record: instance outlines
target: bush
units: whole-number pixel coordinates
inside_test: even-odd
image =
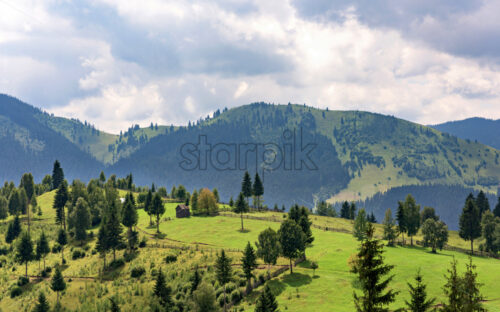
[[[85,252],[77,249],[73,251],[72,256],[72,260],[81,259],[79,258],[84,258],[85,256]]]
[[[174,262],[178,261],[177,260],[177,256],[175,255],[167,255],[165,259],[165,262],[168,264]]]
[[[132,261],[136,257],[135,253],[129,253],[125,252],[123,256],[124,257],[124,261],[127,262],[127,263]]]
[[[52,248],[52,253],[59,253],[61,250],[61,246],[57,243],[55,243]]]
[[[123,259],[117,259],[115,260],[110,262],[109,267],[111,269],[116,269],[125,265],[125,263]]]
[[[1,247],[0,248],[0,255],[7,255],[9,253],[9,249],[7,247],[3,246]]]
[[[258,275],[258,279],[261,284],[264,284],[266,279],[265,274],[261,273]]]
[[[145,274],[145,270],[144,267],[136,267],[131,270],[131,277],[133,278],[137,278]]]
[[[147,238],[145,237],[143,237],[139,244],[139,248],[143,248],[146,247],[147,243]]]
[[[28,284],[29,282],[29,278],[28,278],[24,276],[20,276],[17,282],[18,287],[19,286],[23,286]]]
[[[11,290],[10,297],[13,298],[14,298],[21,295],[22,293],[22,289],[19,287],[15,287]]]

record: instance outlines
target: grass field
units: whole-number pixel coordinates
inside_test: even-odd
[[[123,311],[147,311],[152,289],[154,272],[160,267],[167,273],[167,279],[173,288],[181,294],[195,266],[202,267],[213,264],[217,252],[222,248],[227,249],[234,263],[240,263],[241,251],[248,241],[254,244],[259,233],[269,227],[277,230],[284,214],[273,212],[253,213],[253,216],[276,220],[274,221],[244,219],[245,231],[240,231],[240,219],[236,216],[196,217],[175,219],[175,203],[168,203],[160,228],[165,237],[157,240],[152,237],[157,228],[149,226],[149,217],[139,209],[140,220],[138,225],[141,235],[149,237],[148,247],[141,249],[137,257],[116,271],[109,272],[105,275],[106,281],[98,282],[103,260],[96,254],[91,254],[96,240],[88,241],[87,256],[82,259],[68,261],[63,273],[67,278],[71,277],[61,302],[64,307],[78,311],[105,311],[109,297],[114,296],[120,304]],[[306,253],[308,260],[316,261],[320,266],[314,277],[307,261],[300,263],[291,276],[287,271],[269,282],[278,299],[281,311],[354,311],[352,293],[356,288],[355,275],[349,272],[348,260],[357,250],[358,242],[348,233],[325,231],[314,227],[313,232],[315,240]],[[464,270],[468,255],[459,252],[445,251],[434,254],[422,247],[387,247],[385,256],[388,263],[395,265],[394,278],[391,287],[401,291],[391,308],[400,308],[409,297],[407,283],[412,281],[419,267],[428,286],[428,293],[440,302],[443,298],[442,286],[445,282],[444,276],[453,257],[458,260],[460,272]],[[49,288],[49,279],[30,283],[20,297],[10,298],[10,289],[17,283],[17,276],[24,274],[24,267],[1,255],[6,263],[0,270],[0,310],[5,311],[31,311],[39,291],[44,290],[53,306],[56,296]],[[500,295],[496,289],[500,278],[500,260],[474,256],[473,261],[477,265],[478,279],[483,285],[482,292],[487,300],[484,304],[491,312],[500,311]],[[54,212],[52,208],[53,192],[44,194],[37,199],[44,213],[32,226],[33,237],[37,238],[42,229],[53,238],[58,227],[54,225]],[[313,223],[318,226],[336,228],[348,231],[353,227],[350,220],[312,216]],[[241,303],[238,309],[253,311],[255,299],[261,289],[257,289]],[[130,277],[130,271],[136,266],[143,266],[147,273],[137,280]],[[462,241],[452,231],[450,238],[450,245],[467,248],[468,244]],[[60,262],[60,254],[50,253],[45,261],[51,267]],[[65,258],[71,260],[71,250],[81,248],[76,242],[66,247]],[[29,275],[38,275],[38,262],[32,262],[29,266]],[[171,254],[179,256],[177,262],[169,264],[164,263],[165,256]],[[213,273],[208,269],[204,279],[213,280]],[[180,245],[191,249],[185,250],[171,249]],[[278,265],[285,265],[287,261],[280,258]],[[0,225],[1,233],[5,233],[5,223]],[[381,228],[377,226],[377,235],[381,234]],[[261,267],[257,274],[265,272]],[[119,251],[118,257],[122,256],[123,251]]]

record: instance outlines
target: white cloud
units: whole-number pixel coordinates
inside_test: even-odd
[[[238,85],[238,87],[235,92],[233,97],[236,99],[240,97],[247,91],[248,87],[248,83],[244,81]]]

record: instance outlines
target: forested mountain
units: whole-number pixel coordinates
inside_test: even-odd
[[[379,218],[389,202],[413,187],[415,192],[422,195],[422,205],[441,189],[427,186],[451,187],[461,203],[469,191],[482,189],[496,195],[500,179],[500,152],[493,148],[473,141],[467,141],[431,128],[389,116],[357,111],[335,111],[321,110],[301,105],[276,105],[257,103],[217,112],[213,116],[182,127],[152,125],[146,128],[132,127],[119,135],[105,133],[84,122],[52,116],[3,94],[0,98],[0,138],[3,148],[0,152],[1,166],[0,179],[18,179],[22,172],[32,171],[37,179],[50,172],[53,161],[59,158],[69,178],[89,179],[104,168],[107,175],[113,173],[122,176],[132,173],[137,184],[154,184],[169,187],[183,183],[189,191],[201,187],[218,188],[223,201],[239,193],[243,174],[247,169],[253,176],[257,171],[264,181],[264,203],[268,206],[297,203],[313,207],[318,200],[343,201],[358,201],[370,211],[372,205]],[[433,201],[428,205],[437,205],[438,214],[452,216],[462,205]]]
[[[477,118],[471,118],[459,121],[453,121],[431,126],[435,129],[458,137],[466,140],[477,141],[500,150],[500,120],[494,120],[475,117]]]
[[[50,128],[41,120],[50,116],[40,110],[9,96],[0,94],[0,181],[15,180],[16,184],[23,173],[32,172],[36,180],[41,180],[43,176],[51,172],[53,164],[56,159],[63,163],[66,177],[70,179],[76,178],[87,179],[97,174],[102,165],[89,154],[81,150],[62,135]]]

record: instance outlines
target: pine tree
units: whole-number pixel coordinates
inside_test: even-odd
[[[195,189],[192,194],[191,197],[190,205],[194,215],[197,215],[198,213],[198,193],[196,189]]]
[[[397,235],[395,227],[395,223],[393,218],[392,216],[392,212],[390,208],[388,208],[385,213],[385,217],[383,222],[384,234],[384,239],[388,241],[388,246],[393,246],[394,244],[394,240],[396,239]]]
[[[493,213],[496,217],[500,217],[500,197],[498,197],[498,201],[493,211]]]
[[[361,241],[365,239],[366,235],[367,228],[368,222],[367,222],[365,209],[361,209],[358,213],[354,222],[353,232],[353,236],[357,238],[358,241]]]
[[[278,311],[278,304],[268,285],[266,284],[263,291],[257,300],[255,311],[256,312],[274,312]]]
[[[241,222],[241,231],[244,231],[243,220],[243,213],[245,213],[249,211],[248,205],[244,198],[244,195],[241,191],[240,193],[235,204],[234,210],[233,211],[240,214]]]
[[[106,228],[105,232],[107,237],[106,236],[106,241],[107,245],[113,252],[113,260],[116,261],[116,251],[118,247],[122,244],[123,239],[121,234],[123,230],[121,224],[117,205],[113,201],[109,208],[109,212],[106,218]]]
[[[5,220],[8,216],[8,202],[6,198],[4,196],[0,195],[0,220]]]
[[[252,197],[252,185],[251,178],[248,172],[249,171],[246,171],[242,182],[242,189],[241,191],[243,194],[247,199],[247,205],[249,205],[249,201],[248,199],[251,195]]]
[[[462,280],[463,284],[462,290],[464,291],[463,296],[463,301],[464,305],[463,307],[463,311],[485,311],[482,305],[484,298],[481,294],[479,288],[483,285],[479,283],[478,284],[477,279],[476,266],[472,262],[472,257],[469,257],[469,262],[466,266],[466,272],[465,272]]]
[[[20,187],[23,188],[27,196],[27,206],[29,206],[34,196],[35,190],[35,185],[33,177],[34,176],[30,173],[24,173],[21,179]],[[30,208],[26,209],[27,217],[28,229],[28,233],[30,233],[30,209],[28,209]]]
[[[127,239],[128,237],[128,243],[129,251],[133,249],[135,244],[134,241],[133,227],[137,224],[138,220],[138,214],[135,205],[135,201],[132,193],[129,192],[126,196],[125,202],[123,206],[122,220],[122,224],[128,228]]]
[[[356,263],[353,267],[352,272],[357,274],[363,293],[360,297],[354,291],[354,303],[358,312],[384,312],[389,310],[386,306],[395,301],[395,297],[398,293],[393,290],[386,290],[389,284],[392,280],[394,276],[390,276],[384,280],[382,280],[395,266],[384,264],[383,253],[383,245],[377,240],[373,238],[374,230],[373,224],[369,223],[366,235],[366,239],[362,242],[357,255]]]
[[[59,228],[57,240],[58,243],[61,247],[61,263],[63,266],[65,261],[64,258],[64,247],[68,242],[67,238],[67,234],[65,230],[61,228],[60,230]]]
[[[443,311],[450,312],[455,312],[462,311],[463,299],[463,282],[457,271],[457,261],[453,258],[451,263],[451,267],[448,271],[449,275],[444,277],[448,280],[447,281],[443,288],[445,296],[447,297],[448,301],[447,303],[443,303]]]
[[[5,239],[7,243],[11,243],[21,234],[22,230],[22,229],[19,217],[16,215],[13,220],[11,224],[10,222],[9,224]]]
[[[150,225],[152,225],[152,217],[153,213],[150,211],[152,211],[152,207],[153,193],[150,191],[148,191],[148,192],[145,199],[144,207],[144,211],[149,215],[150,219]]]
[[[160,233],[159,227],[160,221],[161,216],[165,213],[165,208],[162,201],[161,196],[157,193],[154,194],[150,209],[152,214],[156,216],[156,219],[157,233]]]
[[[18,243],[17,247],[16,260],[22,264],[24,263],[25,265],[25,273],[26,279],[28,276],[28,264],[35,256],[33,243],[30,236],[28,232],[24,232],[21,237],[20,241]]]
[[[349,219],[354,220],[356,216],[356,206],[354,202],[352,202],[349,209]]]
[[[15,189],[13,189],[9,197],[8,206],[8,208],[10,215],[18,215],[22,213],[22,205],[19,190]]]
[[[86,231],[89,227],[91,223],[89,210],[87,202],[82,198],[78,198],[74,212],[75,239],[82,243],[87,237],[87,233]]]
[[[496,252],[497,249],[494,243],[495,239],[495,230],[500,223],[500,220],[496,217],[495,217],[491,211],[486,211],[482,216],[481,226],[482,228],[482,236],[485,241],[484,247],[486,252]]]
[[[340,212],[340,214],[341,218],[348,219],[350,218],[350,206],[348,202],[346,201],[344,202],[343,203]]]
[[[34,312],[49,312],[50,310],[50,306],[43,292],[40,292],[38,299],[38,303],[35,305]]]
[[[158,297],[159,300],[162,305],[163,306],[168,309],[168,308],[172,306],[171,289],[171,288],[166,285],[166,282],[165,277],[161,269],[161,267],[156,278],[154,289],[154,293],[156,297]]]
[[[64,173],[58,160],[57,159],[54,163],[54,165],[52,175],[52,181],[53,185],[52,186],[52,190],[59,188],[60,184],[64,181]]]
[[[220,283],[218,284],[223,286],[224,298],[224,311],[226,311],[226,284],[230,282],[232,278],[232,274],[231,259],[227,257],[224,250],[222,250],[220,254],[220,255],[217,256],[215,267],[217,281]]]
[[[65,230],[66,228],[65,217],[65,206],[68,201],[69,197],[69,196],[66,183],[63,181],[64,182],[60,183],[57,189],[56,194],[54,200],[53,207],[56,211],[56,223],[60,224]]]
[[[481,190],[478,194],[477,198],[476,199],[476,204],[479,210],[480,216],[482,216],[484,212],[489,211],[490,211],[490,206],[489,201],[484,192]]]
[[[103,258],[103,272],[106,267],[106,253],[111,249],[107,240],[108,238],[107,230],[106,229],[108,224],[107,219],[105,216],[102,221],[98,232],[96,246],[96,250],[100,253]]]
[[[256,198],[257,202],[257,208],[260,209],[261,207],[261,196],[263,196],[264,192],[264,188],[261,180],[257,172],[255,175],[253,186],[253,194]]]
[[[406,213],[404,204],[400,201],[398,201],[398,207],[396,217],[398,224],[398,229],[399,231],[402,235],[402,241],[403,245],[405,244],[404,233],[408,232],[407,231],[407,213]]]
[[[37,243],[36,250],[37,257],[40,259],[43,259],[44,266],[43,267],[45,271],[45,259],[46,255],[50,252],[49,244],[46,236],[44,232],[42,230],[42,232],[39,239]]]
[[[200,285],[201,281],[202,280],[197,266],[193,275],[190,279],[191,283],[191,288],[190,286],[191,293],[192,293],[197,290],[198,286]]]
[[[479,210],[473,198],[470,194],[467,199],[464,207],[461,214],[459,222],[459,236],[463,239],[467,241],[471,240],[471,254],[473,254],[473,243],[475,239],[481,237],[481,220]]]
[[[253,277],[253,270],[257,269],[256,255],[254,250],[250,243],[251,242],[248,242],[243,253],[242,262],[242,268],[244,273],[247,280],[247,284],[250,285],[251,278]]]
[[[117,299],[111,298],[109,298],[110,304],[110,312],[120,312],[121,310],[116,300]]]
[[[66,288],[66,284],[62,275],[59,267],[56,267],[55,273],[52,279],[51,284],[51,288],[57,295],[57,304],[59,304],[59,293],[65,290]]]
[[[306,246],[306,237],[300,226],[294,221],[290,219],[282,221],[279,231],[278,229],[278,236],[281,248],[282,255],[289,259],[290,265],[290,274],[293,274],[293,269],[292,260],[298,258],[303,251],[304,253]]]
[[[106,177],[103,171],[101,171],[99,178],[99,183],[100,181],[101,185],[105,185],[104,184],[106,181]]]
[[[214,188],[212,191],[213,194],[217,203],[221,202],[220,201],[219,193],[218,192],[217,188]]]
[[[234,201],[232,196],[231,196],[229,201],[229,205],[232,209],[234,205]]]
[[[410,290],[411,302],[405,301],[409,311],[414,312],[426,312],[430,310],[432,306],[436,299],[435,298],[427,299],[426,285],[423,284],[423,280],[419,269],[415,278],[415,285],[408,283],[407,284]]]

